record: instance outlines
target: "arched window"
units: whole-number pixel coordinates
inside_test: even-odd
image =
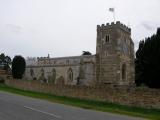
[[[53,67],[52,72],[52,80],[55,81],[56,77],[56,71]]]
[[[72,82],[73,80],[73,72],[71,68],[69,68],[67,72],[68,78],[68,82]]]
[[[45,72],[43,68],[41,68],[40,73],[40,75],[38,79],[39,80],[44,83],[48,83],[48,81],[45,76]]]
[[[44,76],[44,69],[42,67],[40,71],[42,76]]]
[[[110,37],[111,36],[107,35],[105,37],[105,42],[108,43],[110,42]]]
[[[126,64],[123,64],[122,67],[122,80],[126,80]]]
[[[34,75],[34,71],[31,67],[30,71],[30,75],[33,79]]]

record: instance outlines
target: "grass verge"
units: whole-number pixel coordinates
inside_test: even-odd
[[[160,109],[149,109],[137,107],[132,107],[124,105],[119,105],[119,104],[103,102],[99,101],[89,100],[84,100],[76,98],[67,97],[63,96],[60,96],[43,93],[30,91],[24,90],[19,89],[7,86],[3,84],[0,84],[0,90],[3,91],[9,92],[25,96],[47,100],[53,102],[60,103],[68,105],[70,105],[87,109],[91,109],[106,112],[108,112],[122,114],[139,117],[141,117],[153,120],[160,120]]]

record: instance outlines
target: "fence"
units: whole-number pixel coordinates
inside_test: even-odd
[[[29,90],[39,92],[47,93],[61,96],[65,96],[83,99],[89,99],[94,100],[111,102],[125,105],[142,107],[149,108],[156,108],[160,109],[160,91],[159,89],[139,88],[135,87],[119,86],[113,87],[115,86],[99,86],[95,87],[79,86],[58,85],[52,84],[41,83],[38,81],[29,81],[19,80],[15,80],[9,79],[11,80],[6,80],[5,83],[9,86],[10,86],[25,90]]]

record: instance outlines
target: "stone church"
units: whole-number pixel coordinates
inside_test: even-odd
[[[108,24],[97,25],[97,33],[96,54],[94,55],[86,55],[66,57],[53,58],[47,57],[42,57],[34,59],[30,59],[26,60],[27,66],[26,65],[26,70],[24,75],[24,79],[31,80],[35,80],[46,83],[62,84],[69,85],[84,85],[88,86],[97,85],[130,85],[134,84],[134,44],[131,38],[131,29],[126,26],[118,21],[116,23],[112,22],[111,24],[107,23]]]

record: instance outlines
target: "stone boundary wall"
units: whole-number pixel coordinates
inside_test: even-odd
[[[41,83],[37,81],[30,81],[18,80],[14,80],[10,79],[5,81],[6,85],[14,87],[25,90],[29,90],[39,92],[47,93],[61,96],[65,96],[83,99],[87,99],[94,100],[104,101],[116,103],[124,105],[135,106],[149,108],[155,108],[160,109],[160,89],[139,88],[134,87],[118,86],[103,86],[95,87],[79,86],[59,85],[51,84]]]

